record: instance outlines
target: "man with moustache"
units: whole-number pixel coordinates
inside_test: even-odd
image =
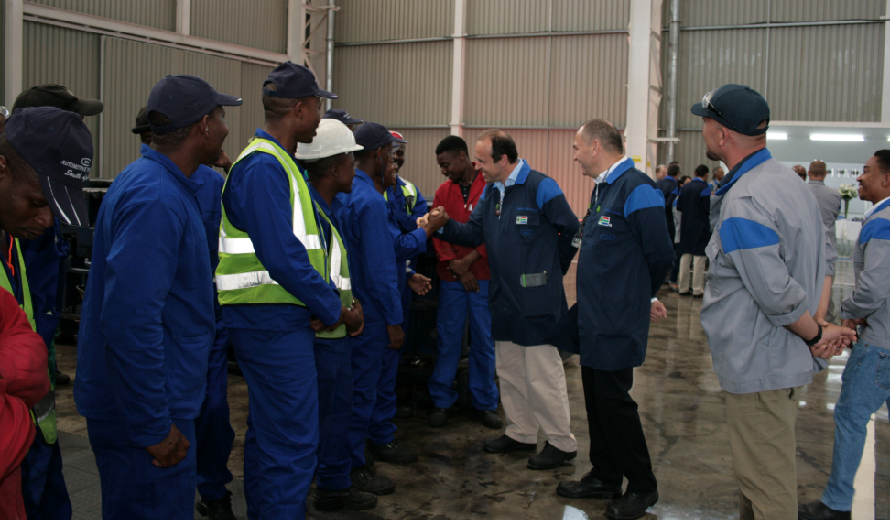
[[[196,194],[200,186],[191,178],[200,165],[217,161],[228,133],[223,106],[241,106],[242,99],[218,93],[202,78],[182,75],[165,77],[151,90],[147,105],[153,138],[151,147],[142,144],[142,157],[128,166],[114,181],[105,197],[96,222],[92,264],[84,300],[78,342],[78,373],[73,394],[79,411],[86,419],[89,437],[101,478],[103,518],[184,519],[193,517],[192,506],[196,489],[195,422],[205,396],[208,360],[215,333],[212,275],[206,235]]]

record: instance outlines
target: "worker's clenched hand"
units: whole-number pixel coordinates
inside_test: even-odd
[[[351,336],[357,336],[361,334],[363,330],[364,321],[363,314],[363,310],[360,303],[356,301],[350,311],[344,315],[344,323],[346,326],[347,333]]]
[[[423,227],[430,236],[442,227],[448,222],[449,218],[443,207],[439,206],[430,211],[428,214],[420,218],[426,218],[427,220]]]
[[[175,424],[171,424],[171,429],[167,436],[161,443],[151,446],[145,448],[148,453],[154,457],[152,464],[158,467],[165,468],[175,466],[185,458],[190,444],[188,440],[178,429]]]

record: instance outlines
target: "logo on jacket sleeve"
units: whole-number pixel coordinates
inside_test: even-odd
[[[608,227],[612,227],[611,221],[611,217],[609,216],[601,216],[598,222],[598,225],[601,226]]]
[[[528,217],[526,216],[517,216],[516,219],[516,224],[519,225],[527,225],[528,223]]]

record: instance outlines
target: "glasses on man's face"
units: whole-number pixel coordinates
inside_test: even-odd
[[[711,103],[711,99],[715,91],[712,91],[705,94],[702,99],[702,104],[703,108],[709,109],[715,113],[727,123],[735,130],[734,124],[725,117],[720,110]]]
[[[9,118],[10,113],[8,109],[4,106],[0,106],[0,115],[1,115],[5,118]]]

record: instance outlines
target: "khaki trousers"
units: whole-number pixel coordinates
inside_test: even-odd
[[[797,489],[795,425],[798,412],[799,387],[745,394],[733,394],[724,391],[734,474],[740,493],[740,520],[796,520],[798,503]]]
[[[680,259],[678,281],[678,292],[682,294],[690,292],[690,271],[692,271],[692,285],[691,289],[694,296],[703,294],[706,269],[707,256],[694,256],[691,254],[683,254]]]
[[[524,443],[536,443],[539,428],[544,432],[550,444],[563,452],[576,452],[577,441],[570,431],[570,414],[564,369],[557,348],[547,345],[524,347],[508,341],[495,341],[496,370],[500,383],[501,401],[504,407],[507,424],[505,434],[516,441]]]

